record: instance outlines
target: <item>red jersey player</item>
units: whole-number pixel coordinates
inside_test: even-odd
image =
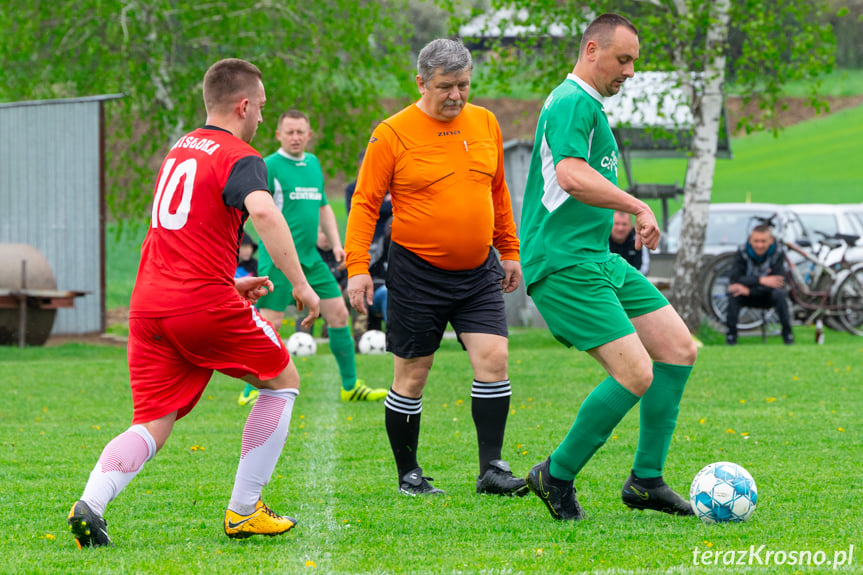
[[[260,500],[263,487],[268,483],[286,440],[294,401],[299,391],[299,376],[276,331],[251,305],[273,287],[268,277],[233,278],[245,218],[250,217],[278,266],[290,280],[298,306],[309,307],[308,325],[319,315],[319,299],[302,274],[288,226],[268,191],[266,167],[260,155],[249,144],[256,132],[266,98],[260,70],[244,60],[226,59],[212,65],[204,76],[203,95],[207,113],[206,125],[180,138],[167,155],[157,177],[150,229],[142,247],[141,261],[131,301],[128,358],[134,411],[132,426],[106,444],[81,497],[71,508],[67,521],[79,547],[112,545],[103,516],[107,506],[166,442],[176,420],[188,414],[200,398],[214,370],[245,380],[260,389],[259,399],[249,414],[243,433],[240,461],[224,522],[225,533],[234,539],[258,534],[275,535],[290,530],[297,521],[275,514]]]

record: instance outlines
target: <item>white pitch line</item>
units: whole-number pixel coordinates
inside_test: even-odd
[[[340,387],[341,381],[335,358],[330,354],[317,356],[315,361],[319,363],[318,377],[302,379],[298,401],[302,401],[303,394],[323,394],[325,399],[318,404],[313,412],[301,408],[294,413],[295,421],[306,421],[306,428],[313,428],[303,438],[310,462],[303,473],[303,495],[299,503],[303,513],[298,519],[298,528],[311,535],[305,542],[311,553],[303,561],[312,560],[318,568],[324,568],[330,561],[341,526],[333,514],[334,505],[332,500],[336,491],[336,466],[339,455],[336,443],[336,436]],[[299,425],[292,425],[295,434],[303,434],[308,429],[299,429]],[[297,419],[301,412],[306,416],[304,420]]]

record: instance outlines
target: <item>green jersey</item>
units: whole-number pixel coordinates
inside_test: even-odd
[[[527,287],[551,273],[578,263],[607,261],[610,257],[608,240],[613,222],[613,210],[587,205],[575,199],[559,186],[554,168],[560,160],[568,157],[584,159],[590,166],[616,185],[618,170],[618,147],[607,118],[599,92],[571,73],[547,98],[540,114],[523,201],[520,233],[522,269]]]
[[[324,178],[320,164],[315,155],[306,152],[300,161],[289,156],[281,149],[265,158],[268,175],[268,184],[273,193],[275,203],[282,212],[289,226],[300,262],[309,265],[320,258],[316,248],[321,206],[329,205],[324,190]],[[259,267],[263,269],[271,267],[273,261],[266,250],[266,246],[262,245],[259,255]]]

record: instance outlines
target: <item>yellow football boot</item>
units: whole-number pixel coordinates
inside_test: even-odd
[[[388,389],[373,389],[365,385],[362,380],[357,380],[353,389],[349,390],[341,389],[341,398],[343,402],[362,401],[377,401],[386,397],[388,393]]]
[[[255,535],[275,536],[286,532],[293,528],[297,523],[295,519],[285,516],[280,516],[267,507],[260,499],[253,514],[247,515],[241,515],[229,509],[225,510],[224,531],[228,537],[238,539],[246,538]]]

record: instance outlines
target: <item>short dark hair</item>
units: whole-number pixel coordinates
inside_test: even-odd
[[[765,233],[765,232],[771,235],[772,237],[772,230],[770,225],[766,224],[760,224],[756,226],[752,229],[753,233],[757,232],[758,233]]]
[[[262,80],[262,74],[258,67],[244,60],[233,58],[221,60],[213,64],[206,72],[203,83],[203,98],[207,111],[217,111],[232,103],[237,96],[254,88],[256,84]]]
[[[638,31],[632,22],[625,17],[615,13],[604,13],[593,20],[587,27],[582,35],[579,51],[579,55],[583,52],[588,42],[595,39],[601,48],[605,48],[611,44],[613,32],[619,27],[622,26],[627,28],[638,37]]]
[[[244,232],[241,239],[241,245],[248,245],[253,248],[253,252],[257,249],[258,245],[249,234]]]
[[[295,109],[291,109],[286,111],[281,114],[279,118],[277,123],[277,127],[281,127],[282,122],[284,118],[300,119],[304,119],[310,125],[311,125],[309,117],[303,112]]]

